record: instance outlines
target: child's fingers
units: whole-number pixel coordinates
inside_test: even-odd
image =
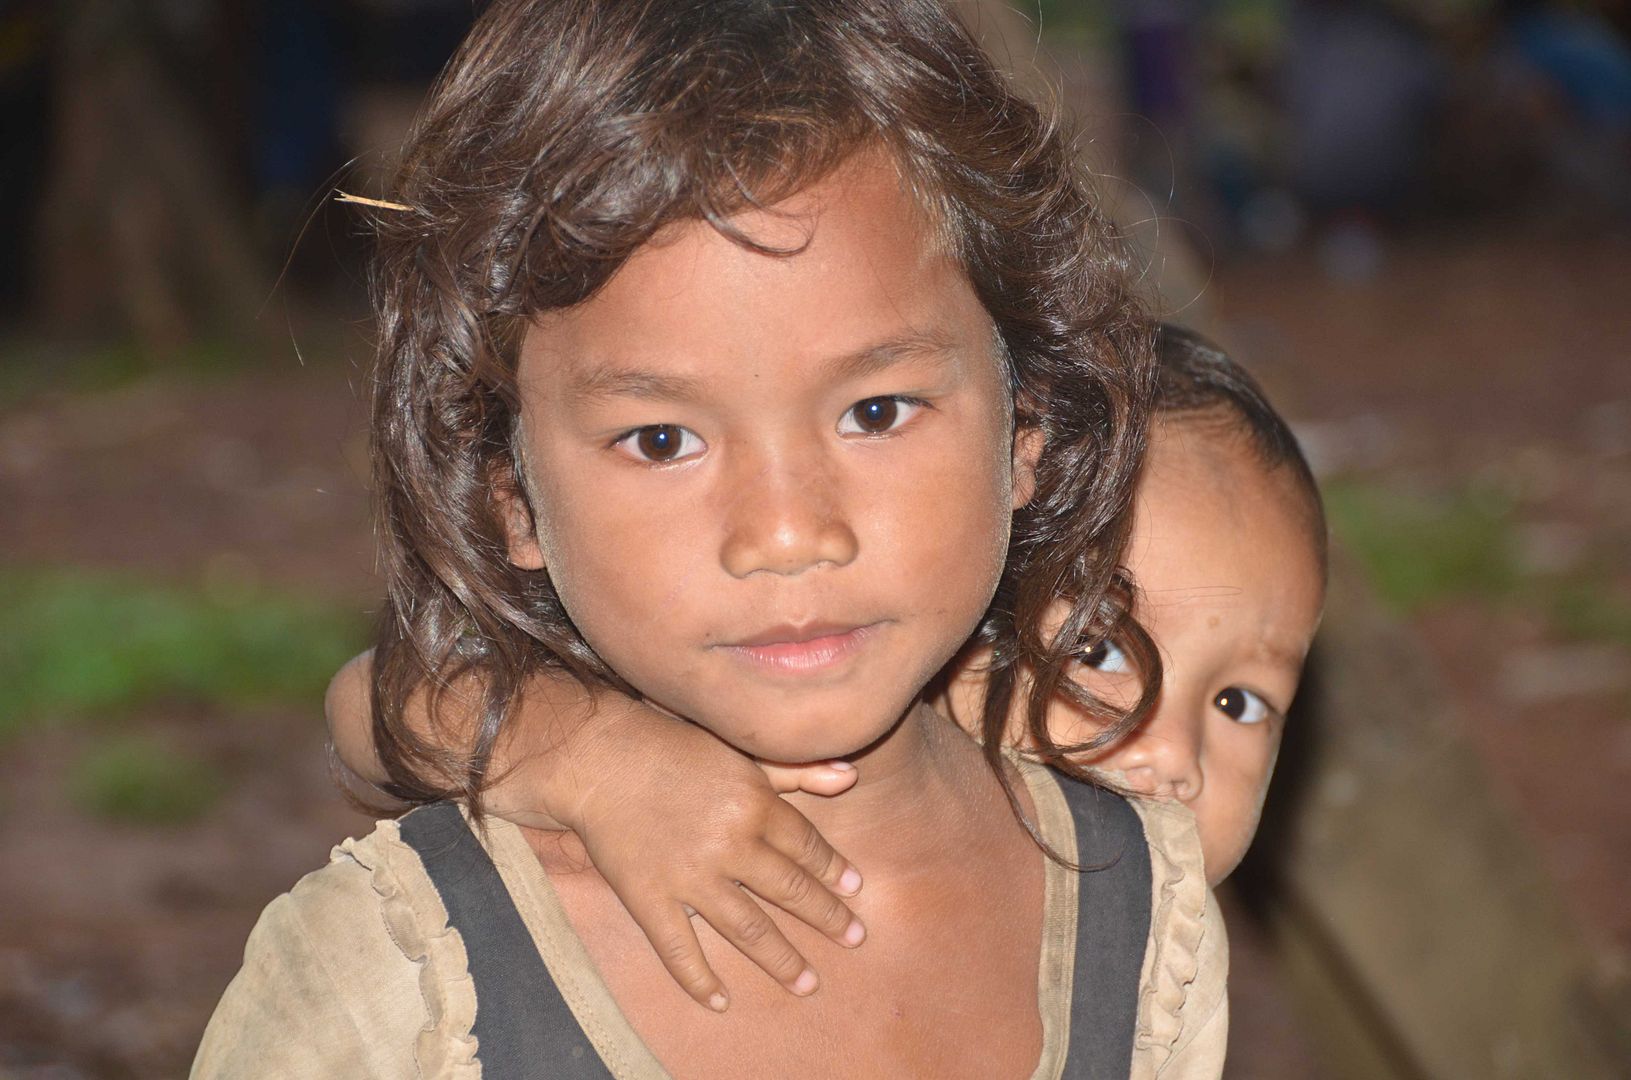
[[[645,934],[666,969],[684,991],[699,1003],[717,1012],[722,1012],[728,1007],[728,996],[723,985],[707,962],[689,918],[675,904],[663,903],[651,907],[629,908],[631,915]]]
[[[853,947],[859,945],[865,938],[864,927],[847,906],[821,882],[806,870],[778,852],[767,848],[741,883],[762,899],[767,900],[842,945]]]
[[[694,904],[699,913],[719,934],[791,993],[802,997],[812,993],[818,985],[816,973],[753,897],[741,887],[729,884],[704,902]]]
[[[776,850],[797,864],[839,896],[852,896],[859,892],[862,882],[860,873],[831,846],[809,820],[783,801],[767,822],[765,840]]]
[[[826,796],[833,796],[848,790],[857,780],[858,774],[854,766],[843,760],[795,766],[758,762],[773,790],[780,795],[799,791]]]

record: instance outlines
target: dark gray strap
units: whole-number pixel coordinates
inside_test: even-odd
[[[496,869],[455,805],[443,803],[419,808],[400,819],[401,837],[418,853],[448,912],[449,922],[463,937],[478,1004],[474,1027],[484,1079],[491,1080],[610,1080],[610,1075],[558,991]],[[1079,864],[1078,921],[1069,1047],[1063,1075],[1068,1080],[1102,1080],[1129,1075],[1136,1020],[1138,988],[1150,918],[1151,875],[1147,844],[1140,819],[1126,799],[1055,773],[1074,819]]]
[[[454,803],[439,803],[418,808],[400,819],[400,837],[417,852],[448,913],[449,924],[459,930],[464,942],[477,999],[474,1028],[484,1080],[610,1080],[611,1076],[560,994],[494,864]]]
[[[1069,1045],[1063,1076],[1069,1080],[1107,1080],[1129,1076],[1136,1029],[1139,984],[1150,924],[1152,878],[1147,840],[1138,814],[1122,796],[1055,773],[1073,817],[1077,839],[1077,859],[1083,869],[1079,876],[1078,921]]]

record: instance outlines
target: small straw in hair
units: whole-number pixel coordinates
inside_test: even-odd
[[[335,194],[335,202],[353,204],[391,211],[412,212],[414,208],[405,204],[376,199],[352,194],[336,189]]]

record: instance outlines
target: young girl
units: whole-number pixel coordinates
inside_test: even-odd
[[[1002,753],[1018,672],[1027,672],[1037,754],[1066,764],[1042,722],[1053,694],[1067,691],[1115,738],[1138,720],[1060,683],[1088,642],[1116,639],[1147,673],[1160,668],[1147,636],[1125,614],[1130,585],[1118,572],[1154,366],[1121,262],[1060,138],[1004,86],[963,30],[930,0],[643,3],[499,0],[478,21],[417,125],[393,201],[411,209],[381,222],[381,364],[374,425],[390,598],[375,656],[376,740],[395,791],[429,805],[381,826],[267,908],[200,1048],[196,1075],[1010,1076],[1219,1074],[1226,1022],[1223,933],[1208,899],[1191,815],[1162,803],[1130,804]],[[867,870],[868,948],[829,952],[818,995],[797,1003],[719,958],[734,995],[728,1012],[701,1010],[678,989],[574,836],[480,821],[481,796],[526,680],[549,668],[642,698],[758,758],[795,763],[848,758],[860,777],[847,793],[798,808]],[[984,619],[992,648],[979,743],[933,711],[924,689]],[[433,740],[407,719],[411,699],[463,681],[482,698],[474,725]],[[766,915],[742,893],[735,915],[745,926]],[[784,919],[778,927],[801,950],[820,944]],[[1058,595],[1077,598],[1055,627],[1048,613]]]
[[[1318,488],[1290,430],[1249,375],[1216,347],[1183,328],[1163,326],[1158,341],[1159,377],[1148,457],[1141,471],[1126,565],[1141,588],[1135,611],[1162,653],[1162,686],[1155,706],[1136,730],[1114,746],[1083,759],[1140,793],[1176,798],[1195,812],[1209,884],[1225,879],[1251,843],[1309,643],[1320,619],[1325,571],[1325,528]],[[860,876],[775,791],[838,794],[856,779],[846,763],[746,769],[745,759],[696,729],[622,695],[605,694],[591,719],[585,714],[585,690],[576,684],[542,679],[528,692],[527,713],[541,728],[563,712],[570,718],[554,751],[524,756],[494,788],[489,805],[514,821],[574,821],[598,867],[685,987],[703,1002],[722,989],[706,960],[689,942],[668,946],[670,928],[687,907],[791,987],[808,965],[795,949],[737,940],[711,900],[745,879],[762,896],[843,944],[863,933],[843,899],[860,890]],[[326,703],[341,762],[371,783],[386,782],[368,733],[369,654],[362,654],[335,676]],[[980,713],[989,651],[976,640],[954,662],[937,708],[970,727]],[[1139,675],[1115,641],[1102,641],[1085,653],[1071,677],[1106,695],[1124,697]],[[827,888],[787,895],[774,879],[754,880],[752,853],[764,847],[803,863]],[[1091,737],[1093,720],[1065,699],[1050,708],[1048,722],[1055,741],[1068,744]],[[610,743],[631,767],[597,768],[589,760]],[[1023,709],[1014,709],[1015,736],[1022,734]]]

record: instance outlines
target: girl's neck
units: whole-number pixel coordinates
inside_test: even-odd
[[[836,848],[854,861],[882,870],[891,865],[908,867],[942,851],[966,850],[967,840],[996,824],[1001,828],[1013,820],[997,782],[976,743],[966,733],[922,702],[915,704],[885,738],[852,759],[860,774],[854,787],[837,797],[823,797],[798,793],[787,797]]]

